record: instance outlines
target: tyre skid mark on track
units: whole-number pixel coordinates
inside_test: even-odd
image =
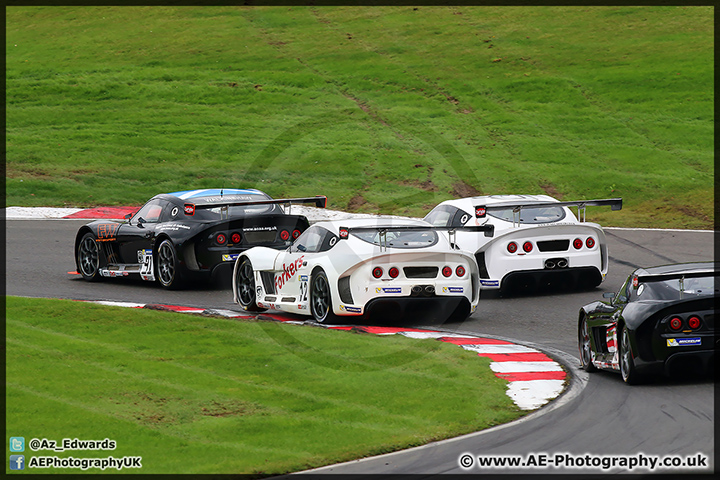
[[[488,358],[492,361],[490,367],[497,377],[508,381],[507,395],[523,410],[535,410],[559,396],[564,390],[567,384],[567,373],[560,364],[539,350],[502,340],[469,335],[454,335],[442,331],[394,327],[340,325],[328,326],[309,321],[300,321],[282,314],[264,313],[257,315],[249,315],[230,310],[222,310],[188,307],[159,304],[138,304],[125,302],[91,301],[103,305],[137,308],[145,308],[172,312],[219,316],[227,318],[271,320],[289,324],[322,326],[329,329],[351,331],[380,335],[393,335],[397,334],[416,339],[432,339],[460,346],[464,349],[477,352],[478,356]]]

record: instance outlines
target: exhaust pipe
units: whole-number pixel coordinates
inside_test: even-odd
[[[422,288],[421,286],[417,285],[416,285],[411,288],[411,295],[413,296],[417,296],[421,294],[423,289]]]
[[[567,260],[563,259],[561,259],[557,261],[557,267],[560,268],[565,268],[569,265],[568,264]]]
[[[430,296],[434,294],[435,292],[435,287],[432,285],[427,285],[426,287],[425,285],[424,291],[425,295]]]
[[[554,261],[550,259],[546,260],[544,265],[546,269],[554,269],[556,265]],[[558,265],[559,267],[559,263],[558,261]]]

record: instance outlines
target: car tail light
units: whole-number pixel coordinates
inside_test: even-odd
[[[458,266],[456,269],[456,275],[459,277],[463,277],[465,274],[465,268],[462,266]]]
[[[290,236],[290,233],[286,230],[282,230],[280,233],[280,238],[284,241],[285,241],[289,240]]]
[[[301,232],[300,230],[296,229],[292,231],[292,237],[293,239],[297,239],[300,236]]]
[[[595,240],[591,237],[588,237],[585,243],[588,248],[593,248],[595,244]]]
[[[446,266],[442,268],[442,273],[444,277],[450,277],[452,274],[452,269],[448,266]]]
[[[573,242],[573,247],[578,250],[582,248],[583,244],[583,242],[580,238],[576,238]]]
[[[682,327],[682,320],[678,317],[674,317],[670,319],[669,323],[670,329],[674,330],[675,331],[679,331]]]
[[[688,319],[688,326],[689,328],[694,330],[699,328],[701,323],[699,317],[695,316],[693,316]]]
[[[372,269],[372,274],[374,278],[378,278],[382,277],[383,273],[383,269],[380,267],[376,267]]]
[[[507,247],[507,251],[512,254],[516,252],[518,248],[518,245],[514,242],[510,242]]]
[[[231,235],[231,240],[233,244],[239,244],[241,241],[241,236],[239,233],[235,232],[234,231]]]
[[[388,273],[391,278],[397,278],[399,274],[399,272],[398,268],[394,267],[393,267],[391,268],[390,268]]]
[[[532,243],[530,241],[526,241],[523,245],[523,248],[524,252],[528,253],[532,251],[533,247]]]
[[[220,245],[224,245],[226,243],[227,239],[227,237],[222,233],[218,233],[215,238],[216,243]]]

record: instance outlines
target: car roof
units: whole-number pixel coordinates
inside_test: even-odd
[[[485,196],[480,196],[468,197],[446,201],[441,203],[457,206],[461,205],[466,207],[470,205],[474,206],[481,205],[487,206],[492,205],[501,205],[506,204],[511,205],[515,205],[519,203],[525,204],[555,202],[560,201],[547,195],[487,195]]]
[[[272,200],[270,196],[259,190],[249,189],[216,188],[214,189],[203,189],[180,191],[164,194],[160,194],[153,197],[153,199],[162,198],[176,204],[191,203],[198,205],[207,205],[245,202],[249,202],[261,200]]]
[[[179,191],[165,194],[177,197],[183,200],[188,200],[192,199],[195,203],[199,200],[207,199],[210,197],[220,197],[238,195],[259,195],[267,197],[269,196],[261,191],[254,189],[243,189],[221,188],[215,188],[213,189],[203,189]]]
[[[641,276],[648,275],[668,274],[683,273],[687,273],[699,271],[704,271],[713,269],[718,270],[720,265],[716,262],[709,261],[707,262],[697,262],[673,264],[642,268],[639,268],[632,273],[635,275]]]

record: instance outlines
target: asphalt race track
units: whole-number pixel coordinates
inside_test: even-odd
[[[535,466],[520,468],[479,468],[476,459],[470,468],[462,468],[458,462],[462,455],[499,457],[517,455],[526,460],[531,454],[537,460],[568,454],[575,458],[590,455],[596,458],[613,455],[635,457],[695,456],[702,453],[711,469],[714,464],[714,416],[713,383],[709,377],[668,379],[658,378],[636,388],[624,385],[619,374],[601,372],[591,375],[578,396],[567,401],[560,397],[558,407],[546,406],[547,413],[492,430],[393,454],[320,469],[324,473],[528,473],[649,473],[647,469],[556,468]],[[494,294],[483,295],[477,312],[464,322],[439,325],[413,325],[508,338],[544,349],[563,352],[563,358],[578,357],[576,334],[577,313],[580,306],[601,298],[603,292],[616,291],[634,267],[713,259],[713,232],[607,229],[611,260],[609,277],[595,290],[557,294],[541,294],[504,298]],[[234,310],[229,283],[200,286],[192,290],[171,292],[145,282],[116,279],[95,283],[84,282],[79,276],[67,273],[75,270],[73,244],[76,230],[88,220],[7,220],[6,225],[6,295],[163,304]],[[704,468],[696,471],[707,473],[713,471]]]

